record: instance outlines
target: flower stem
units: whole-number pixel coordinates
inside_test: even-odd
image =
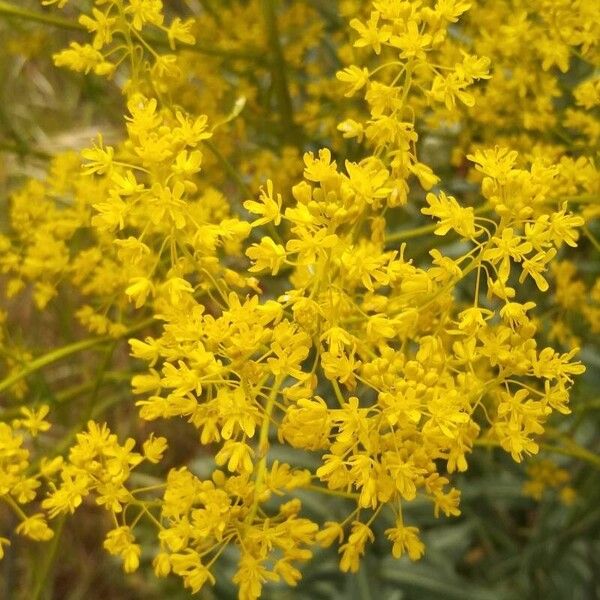
[[[585,235],[592,244],[597,251],[600,251],[600,242],[587,226],[583,225],[583,230]]]
[[[45,367],[64,358],[83,351],[130,335],[152,323],[155,319],[148,319],[133,326],[122,333],[118,338],[112,337],[101,337],[87,339],[59,348],[37,358],[28,363],[24,368],[0,381],[0,392],[7,390],[13,385],[24,378]]]
[[[434,223],[429,225],[425,225],[420,227],[407,230],[403,230],[387,235],[385,239],[386,245],[419,237],[433,232],[439,227],[439,223]],[[475,209],[473,214],[484,214],[491,211],[491,207],[486,204]]]
[[[287,68],[280,39],[275,6],[275,0],[262,0],[262,10],[266,28],[269,48],[272,55],[270,62],[274,88],[277,98],[279,112],[281,117],[282,135],[288,141],[293,141],[293,137],[297,137],[298,129],[294,122],[293,107],[287,79]]]
[[[260,500],[260,496],[262,492],[262,487],[267,467],[267,462],[269,443],[269,432],[272,415],[275,406],[275,402],[281,386],[282,380],[278,378],[274,383],[265,406],[265,413],[259,434],[258,449],[259,462],[256,469],[256,475],[254,487],[254,500],[246,521],[251,524],[255,518]]]
[[[43,24],[64,29],[78,31],[84,31],[87,29],[78,22],[73,20],[55,16],[38,11],[29,10],[16,6],[11,3],[0,0],[0,15]],[[198,43],[188,46],[182,46],[180,49],[207,55],[231,59],[246,60],[254,61],[264,63],[265,59],[256,50],[249,48],[245,48],[238,50],[226,50],[211,46],[207,46]],[[147,41],[160,47],[168,47],[168,40],[152,35],[144,35]]]
[[[242,192],[246,199],[250,199],[254,197],[254,195],[247,184],[244,181],[238,172],[223,154],[218,149],[212,140],[207,139],[203,141],[215,157],[221,164],[230,176],[235,182],[241,192]]]
[[[7,504],[8,504],[18,517],[24,522],[28,517],[20,507],[9,494],[4,495],[0,498]]]
[[[74,30],[84,30],[85,28],[78,22],[36,11],[30,10],[15,6],[10,3],[0,0],[0,15],[3,15],[29,21],[42,23],[48,25],[65,29]]]
[[[600,456],[578,445],[571,441],[569,441],[567,446],[557,446],[545,444],[539,444],[540,449],[550,453],[557,454],[581,460],[590,464],[600,470]],[[474,441],[474,446],[491,447],[501,447],[500,441],[489,439],[478,439]]]
[[[33,156],[33,157],[45,160],[49,160],[53,156],[49,153],[39,149],[31,148],[28,146],[22,146],[8,142],[0,141],[0,152],[5,152],[22,156]]]
[[[44,552],[42,559],[42,563],[37,571],[36,576],[35,586],[31,596],[31,600],[39,600],[45,590],[49,589],[48,584],[49,575],[56,558],[58,548],[63,529],[65,523],[66,515],[61,515],[58,520],[58,523],[54,532],[54,537],[52,538],[50,547]]]
[[[354,500],[358,500],[359,494],[354,493],[350,492],[345,492],[341,490],[333,490],[326,487],[321,486],[312,484],[309,484],[302,486],[302,489],[319,493],[327,495],[332,496]]]

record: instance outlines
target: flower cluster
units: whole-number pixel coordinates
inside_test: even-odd
[[[574,330],[574,314],[598,332],[600,283],[583,279],[570,255],[584,233],[597,244],[587,225],[597,218],[600,178],[592,152],[599,140],[598,15],[587,2],[535,1],[526,10],[518,0],[341,1],[344,24],[330,34],[325,21],[307,26],[307,35],[293,38],[294,27],[318,18],[308,3],[286,3],[280,16],[270,0],[242,2],[189,19],[171,15],[160,0],[96,0],[78,21],[92,38],[53,55],[57,66],[114,80],[125,96],[121,140],[99,133],[90,148],[53,157],[44,181],[32,180],[13,193],[8,214],[9,233],[0,236],[0,272],[6,280],[5,296],[27,298],[42,312],[67,295],[77,304],[68,318],[94,336],[39,358],[7,333],[0,334],[4,376],[0,390],[20,412],[10,423],[0,423],[0,496],[20,518],[16,533],[41,541],[51,538],[53,519],[76,512],[86,502],[103,508],[108,524],[104,547],[129,573],[139,569],[142,551],[136,537],[143,526],[152,530],[154,573],[161,578],[174,573],[192,593],[215,581],[214,564],[234,547],[238,563],[233,577],[241,600],[258,599],[267,581],[296,585],[315,548],[337,547],[340,570],[356,572],[381,523],[392,556],[418,560],[426,551],[417,523],[406,522],[402,508],[418,498],[427,500],[435,517],[460,515],[460,490],[453,485],[455,472],[466,472],[476,446],[499,446],[518,463],[538,453],[552,414],[568,415],[571,386],[586,369],[576,356],[584,334]],[[75,352],[116,344],[127,338],[131,357],[121,369],[132,389],[140,420],[123,442],[89,411],[65,452],[31,461],[31,438],[48,430],[46,405],[29,408],[27,376]],[[546,487],[561,487],[565,502],[574,496],[565,471],[548,462],[533,463],[525,493],[539,499]],[[320,523],[303,504],[307,495],[346,499],[345,514]],[[193,446],[192,457],[211,457],[206,473],[194,468],[192,458],[176,461],[167,450],[178,445],[182,422]],[[262,77],[253,78],[242,64],[252,58],[251,44],[266,46],[256,59],[257,75],[268,73],[277,118],[265,111]],[[565,106],[555,102],[574,59],[584,74],[569,91],[575,101]],[[200,67],[201,36],[229,31]],[[451,137],[447,173],[437,169],[432,153]],[[264,17],[265,35],[257,40],[239,24]],[[337,45],[328,59],[324,39],[328,34]],[[94,402],[105,375],[102,371],[91,389]],[[559,312],[554,322],[545,307]]]

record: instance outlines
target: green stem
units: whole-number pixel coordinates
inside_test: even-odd
[[[66,515],[60,515],[57,526],[54,532],[54,536],[51,541],[50,547],[44,552],[43,560],[39,569],[37,569],[35,586],[31,596],[31,600],[39,600],[44,590],[49,590],[48,582],[49,574],[54,563],[58,549],[58,545],[63,529],[66,517]]]
[[[319,493],[331,496],[354,500],[356,500],[359,498],[359,494],[354,493],[350,492],[345,492],[341,490],[332,490],[328,488],[321,486],[312,484],[308,484],[303,486],[302,485],[302,489]]]
[[[386,236],[385,240],[386,244],[398,242],[407,240],[419,237],[433,232],[439,225],[438,223],[433,223],[435,224],[425,225],[420,227],[414,228],[407,230],[402,230],[391,234]]]
[[[281,118],[282,134],[284,138],[291,142],[298,133],[297,127],[294,122],[293,107],[287,79],[287,68],[280,39],[275,6],[275,0],[262,0],[262,10],[266,28],[270,53],[272,54],[271,69],[274,87],[278,102],[278,106]]]
[[[271,420],[277,396],[282,383],[281,379],[277,379],[274,383],[265,406],[265,413],[259,434],[258,449],[259,462],[256,469],[256,476],[254,486],[254,498],[252,506],[248,514],[247,522],[252,524],[259,506],[264,478],[266,474],[269,443],[269,433]]]
[[[333,388],[337,399],[339,404],[340,404],[341,408],[344,408],[345,404],[345,400],[342,393],[337,380],[332,378],[331,383]]]
[[[577,406],[575,410],[579,411],[580,407],[581,408],[581,412],[588,411],[586,410],[591,410],[600,409],[600,399],[594,399],[594,400],[583,402],[579,405]]]
[[[74,399],[94,390],[96,384],[93,380],[89,382],[82,383],[72,386],[53,395],[51,399],[44,398],[44,402],[50,403],[62,404]],[[115,371],[106,373],[102,382],[102,386],[106,386],[126,382],[130,382],[131,378],[130,372]],[[28,405],[28,401],[22,404],[12,406],[0,412],[0,421],[4,422],[19,417],[21,413],[20,410],[22,406]]]
[[[8,504],[18,517],[24,522],[28,517],[20,507],[14,500],[9,494],[0,497],[7,504]]]
[[[590,464],[600,470],[600,456],[574,443],[569,441],[568,446],[561,447],[545,444],[540,444],[540,448],[546,452],[560,454],[581,460]]]
[[[78,22],[36,11],[34,11],[15,6],[10,3],[0,0],[0,15],[3,15],[29,21],[42,23],[48,25],[65,29],[74,30],[85,30],[85,27]]]
[[[0,152],[4,152],[19,155],[19,157],[30,156],[44,160],[48,160],[52,158],[52,154],[38,149],[32,148],[28,145],[22,143],[22,139],[17,143],[13,143],[0,141]]]
[[[400,103],[400,111],[402,111],[411,88],[412,84],[412,77],[414,66],[414,59],[408,62],[406,66],[405,77],[403,88],[403,91]],[[400,112],[400,117],[402,117],[402,112]]]
[[[600,251],[600,242],[594,235],[587,226],[583,225],[583,230],[585,235],[592,244],[597,251]]]
[[[8,389],[17,382],[37,371],[55,362],[72,355],[105,343],[113,342],[118,339],[129,336],[152,323],[155,319],[148,319],[128,329],[116,338],[112,337],[93,338],[80,341],[52,351],[31,361],[21,370],[0,381],[0,392],[4,391]]]
[[[385,240],[386,244],[404,241],[422,236],[433,232],[439,227],[439,223],[434,223],[429,225],[425,225],[420,227],[407,230],[402,230],[386,236]],[[484,205],[473,210],[475,214],[484,214],[492,211],[491,207],[487,205]]]
[[[367,573],[366,558],[361,564],[357,576],[358,585],[359,593],[360,600],[373,600],[373,596],[372,596],[368,572]]]
[[[0,0],[0,14],[5,16],[43,24],[64,29],[78,31],[87,31],[85,27],[76,21],[59,17],[36,11],[25,9],[4,1]],[[265,59],[256,50],[248,48],[237,50],[225,50],[212,46],[208,46],[197,43],[189,46],[182,46],[179,50],[186,50],[212,56],[233,59],[249,60],[264,63]],[[168,41],[159,37],[152,35],[145,35],[146,40],[160,47],[169,47]]]
[[[255,196],[254,195],[248,186],[244,181],[238,172],[228,160],[217,148],[211,140],[208,139],[203,141],[209,149],[225,169],[230,176],[235,182],[240,190],[248,200]]]
[[[193,45],[189,46],[183,46],[178,50],[186,50],[200,54],[228,59],[242,60],[264,64],[266,64],[266,59],[253,49],[245,48],[238,50],[228,50],[220,49],[216,47],[206,46],[197,42]],[[162,40],[146,36],[148,40],[160,46],[165,46],[168,44]]]
[[[57,403],[64,403],[84,393],[91,391],[95,388],[95,382],[92,381],[77,385],[57,393],[56,393],[55,398]],[[108,385],[132,380],[129,372],[115,371],[106,373],[103,378],[102,385]]]
[[[82,429],[91,417],[95,408],[96,402],[98,398],[106,372],[107,372],[113,357],[118,342],[116,339],[109,347],[106,352],[102,363],[96,375],[91,396],[87,404],[87,409],[84,416],[81,419],[78,427],[78,431]]]
[[[600,456],[578,445],[571,441],[569,441],[567,446],[561,446],[563,447],[545,444],[539,444],[540,449],[550,453],[558,454],[569,457],[578,459],[588,463],[600,470]],[[491,447],[502,447],[500,441],[489,439],[478,439],[474,441],[474,446]]]

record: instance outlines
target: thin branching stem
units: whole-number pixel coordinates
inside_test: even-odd
[[[84,351],[128,336],[146,327],[152,323],[154,319],[148,319],[124,331],[119,337],[98,337],[82,340],[54,350],[35,359],[30,362],[22,369],[0,381],[0,392],[5,391],[19,381],[29,376],[39,370],[62,359]]]

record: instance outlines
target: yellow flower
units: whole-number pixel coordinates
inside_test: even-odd
[[[369,72],[367,68],[360,68],[352,64],[351,66],[337,72],[336,75],[337,79],[349,85],[345,94],[346,97],[351,97],[368,83],[369,79]]]
[[[45,520],[43,513],[36,513],[22,521],[16,528],[16,533],[18,534],[36,541],[47,541],[53,537],[54,533],[48,526]]]
[[[366,24],[358,19],[351,19],[350,26],[359,33],[360,37],[354,42],[354,46],[359,48],[368,46],[372,47],[376,54],[380,54],[382,46],[390,37],[390,29],[388,25],[379,26],[379,21],[380,13],[377,11],[372,11],[369,19]]]
[[[114,148],[110,146],[104,147],[102,134],[99,134],[97,143],[94,143],[94,147],[91,149],[82,150],[82,157],[88,161],[91,161],[86,166],[86,173],[93,173],[104,174],[110,172],[113,163],[114,155]]]
[[[123,526],[109,531],[104,542],[104,547],[110,554],[119,556],[123,561],[123,568],[126,573],[131,573],[137,570],[139,566],[139,559],[141,555],[141,547],[134,543],[134,537],[130,527]]]
[[[282,196],[278,193],[274,198],[274,193],[273,182],[269,179],[267,182],[267,192],[262,187],[259,201],[248,200],[244,202],[244,207],[251,213],[260,215],[262,216],[251,224],[254,226],[260,226],[272,222],[277,226],[281,221]]]
[[[87,15],[81,15],[79,18],[79,22],[90,32],[95,34],[93,43],[93,47],[98,50],[102,49],[103,46],[111,43],[115,24],[117,19],[114,17],[108,17],[107,14],[102,12],[96,8],[92,8],[93,18]]]
[[[42,405],[37,410],[26,407],[21,407],[20,410],[22,417],[13,421],[13,427],[24,429],[28,430],[31,435],[35,437],[41,432],[44,432],[49,430],[51,426],[49,422],[45,421],[44,418],[49,412],[49,405]]]
[[[216,463],[220,466],[226,463],[229,471],[242,473],[251,473],[254,467],[252,460],[254,452],[250,446],[242,442],[227,440],[215,457]]]
[[[191,32],[194,22],[193,20],[189,20],[184,23],[179,17],[175,17],[171,22],[168,28],[167,32],[170,45],[173,50],[175,49],[175,42],[178,41],[187,45],[195,44],[196,40],[194,36]]]
[[[254,272],[259,272],[265,270],[270,270],[272,275],[276,275],[280,270],[286,259],[286,252],[284,247],[280,244],[276,244],[271,237],[266,236],[261,239],[260,244],[254,244],[246,250],[246,255],[255,263],[250,267],[249,271]]]
[[[215,564],[222,555],[240,557],[233,579],[242,600],[256,600],[270,581],[296,586],[316,547],[338,546],[341,571],[357,571],[370,543],[385,530],[394,557],[421,558],[425,549],[417,527],[405,526],[400,509],[426,497],[435,518],[460,516],[460,491],[452,485],[455,472],[468,471],[479,445],[499,446],[518,462],[545,449],[546,424],[553,413],[568,414],[573,384],[586,367],[575,358],[579,341],[591,352],[600,321],[600,283],[584,265],[594,258],[598,166],[591,150],[600,146],[596,109],[600,85],[594,72],[596,34],[587,2],[536,2],[524,12],[516,1],[474,3],[470,19],[459,18],[472,6],[468,0],[340,2],[343,18],[323,24],[310,3],[279,3],[280,48],[272,78],[254,27],[260,2],[234,2],[186,21],[162,0],[97,0],[78,20],[83,38],[55,55],[55,63],[79,72],[114,78],[124,95],[125,116],[115,119],[104,110],[102,122],[112,146],[101,137],[81,153],[62,153],[8,198],[5,235],[0,235],[0,270],[11,315],[0,311],[0,392],[21,409],[0,423],[0,494],[21,518],[16,532],[41,541],[53,535],[45,519],[75,513],[84,502],[104,508],[115,522],[103,545],[131,573],[140,567],[141,549],[134,535],[142,527],[157,577],[174,574],[192,594],[215,582]],[[101,376],[102,407],[107,407],[129,380],[142,421],[165,420],[160,434],[142,438],[140,449],[127,426],[108,411],[124,438],[92,420],[74,435],[62,457],[52,458],[77,417],[64,410],[64,425],[35,445],[30,438],[48,430],[47,407],[28,404],[31,370],[43,365],[54,393],[75,403],[90,385],[51,372],[56,359],[81,348],[82,373]],[[89,335],[37,357],[8,331],[31,303],[51,330],[57,323],[49,307],[69,297],[75,335],[83,326]],[[538,498],[551,487],[565,503],[574,499],[567,470],[541,462],[530,469],[526,492]],[[94,374],[96,350],[127,335],[131,356],[115,354],[106,373]],[[305,517],[309,496],[325,500],[322,529]],[[23,47],[30,53],[42,51],[34,31]],[[41,512],[26,516],[41,489]],[[349,508],[337,521],[328,520],[336,506]],[[340,64],[332,81],[329,56]],[[397,521],[382,526],[390,507]],[[62,339],[57,329],[45,341]],[[168,455],[168,446],[187,449]],[[461,240],[439,239],[452,232]]]
[[[152,433],[150,437],[143,445],[143,453],[145,459],[154,464],[159,463],[163,455],[167,448],[167,439],[163,437],[155,437]]]
[[[347,542],[340,547],[340,552],[342,555],[340,561],[340,569],[345,572],[356,572],[359,567],[359,559],[364,553],[367,542],[373,542],[375,538],[371,529],[365,524],[355,520],[352,524],[351,531]]]
[[[393,543],[392,553],[395,558],[400,558],[403,554],[407,553],[410,559],[414,561],[419,559],[423,556],[425,548],[424,544],[419,538],[419,529],[415,527],[408,527],[404,526],[401,520],[396,523],[396,527],[386,530],[385,534]]]
[[[453,196],[446,196],[445,192],[440,192],[438,196],[432,193],[427,194],[426,199],[429,207],[421,209],[421,213],[440,219],[440,223],[434,232],[437,235],[446,235],[452,229],[464,237],[469,238],[476,237],[475,221],[473,208],[462,208]]]
[[[138,309],[142,307],[146,302],[148,296],[153,290],[152,282],[147,277],[135,277],[130,281],[130,285],[126,288],[125,292],[130,300],[135,302],[135,307]]]
[[[401,51],[400,57],[407,59],[415,58],[418,60],[425,60],[425,49],[430,45],[432,40],[431,35],[420,33],[417,22],[413,20],[409,20],[406,24],[406,29],[401,35],[392,35],[389,40],[390,44],[394,47],[399,48]]]

